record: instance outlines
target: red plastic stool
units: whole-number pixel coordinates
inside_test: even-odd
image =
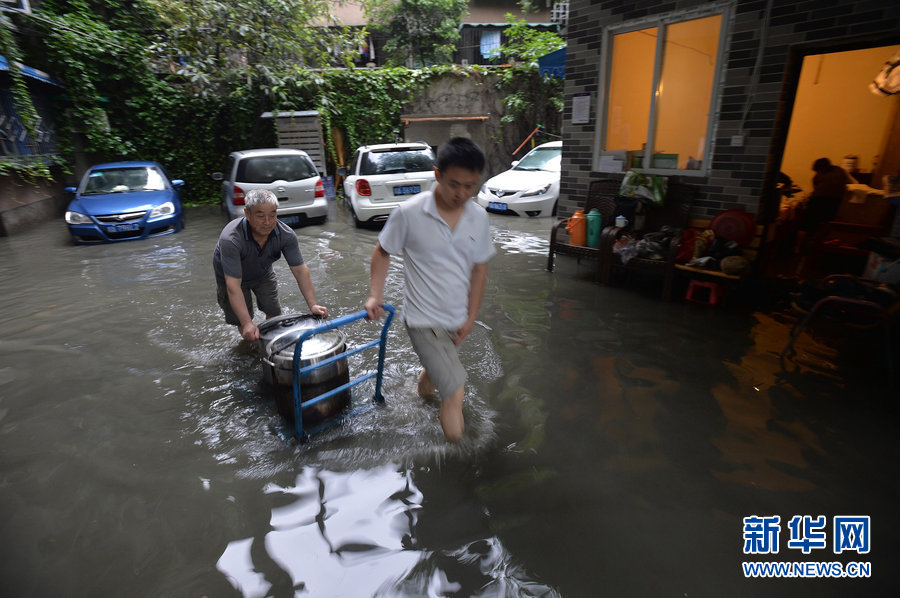
[[[722,296],[723,290],[720,284],[713,282],[707,282],[695,280],[691,280],[685,296],[685,300],[700,303],[707,303],[714,306],[718,304]],[[706,299],[699,299],[694,296],[697,289],[708,289],[709,293]]]

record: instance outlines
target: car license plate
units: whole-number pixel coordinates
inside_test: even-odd
[[[416,194],[420,192],[421,188],[420,185],[411,185],[407,186],[394,186],[393,191],[395,196]]]
[[[507,205],[506,203],[496,202],[489,202],[488,207],[490,208],[488,209],[500,210],[504,211],[507,210]]]
[[[108,233],[124,232],[138,230],[141,225],[135,224],[117,224],[119,225],[107,226],[106,228]]]
[[[299,224],[300,222],[300,216],[296,215],[286,215],[284,216],[279,216],[279,219],[286,224],[290,225]]]

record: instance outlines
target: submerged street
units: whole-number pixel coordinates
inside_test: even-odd
[[[444,441],[436,407],[415,396],[419,364],[399,321],[389,331],[384,382],[385,404],[297,446],[262,384],[260,358],[222,318],[216,298],[211,255],[224,221],[217,207],[187,208],[185,230],[173,236],[112,245],[73,247],[61,218],[0,242],[0,524],[2,593],[11,596],[688,596],[886,596],[896,591],[898,504],[897,389],[889,389],[881,336],[826,329],[799,338],[796,358],[781,365],[778,358],[795,320],[776,292],[754,307],[732,295],[716,308],[678,301],[662,303],[654,289],[598,285],[591,265],[560,255],[555,273],[545,271],[551,220],[490,216],[495,248],[479,322],[460,352],[467,370],[466,435],[458,446]],[[296,229],[320,301],[334,318],[360,310],[368,291],[368,263],[378,231],[356,229],[345,206],[330,202],[327,223]],[[746,579],[741,565],[747,562],[869,562],[870,578]],[[835,552],[834,517],[870,516],[871,550]],[[745,518],[777,516],[781,529],[774,553],[745,555]],[[795,516],[826,517],[826,545],[808,552],[789,547],[789,521]],[[305,304],[282,259],[276,266],[284,310],[301,312]],[[402,260],[393,261],[385,299],[400,308]],[[346,332],[351,346],[373,338],[381,323],[356,322]],[[374,355],[350,360],[354,377],[375,367]],[[367,401],[365,384],[354,404]]]

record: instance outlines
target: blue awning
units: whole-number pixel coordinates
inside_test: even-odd
[[[566,48],[563,48],[538,58],[539,72],[541,76],[557,77],[564,80],[565,74]]]
[[[64,87],[63,84],[46,73],[35,68],[24,65],[19,65],[22,74],[42,82],[60,87]],[[7,58],[4,56],[0,55],[0,71],[9,71],[9,64]]]

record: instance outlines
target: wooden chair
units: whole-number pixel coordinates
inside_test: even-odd
[[[758,264],[759,254],[762,244],[765,227],[756,223],[755,219],[746,211],[737,209],[731,209],[720,213],[711,220],[699,219],[691,219],[688,223],[689,228],[712,230],[717,239],[735,242],[741,250],[742,255],[750,265],[750,270],[741,274],[730,274],[718,269],[713,270],[704,268],[700,268],[679,263],[675,263],[675,274],[688,277],[692,280],[712,282],[723,285],[727,284],[738,285],[751,276],[753,270]],[[680,245],[680,241],[672,244]]]
[[[826,320],[853,330],[871,330],[881,328],[883,332],[885,362],[891,389],[897,388],[892,342],[892,328],[900,312],[900,301],[887,302],[877,302],[866,296],[847,296],[837,293],[830,294],[826,292],[810,307],[800,305],[798,301],[792,302],[792,309],[801,316],[794,325],[791,331],[791,337],[779,356],[782,363],[796,354],[794,347],[795,343],[802,332],[807,329],[815,318]],[[824,279],[823,288],[827,289],[830,282],[856,282],[860,289],[873,288],[878,284],[849,275],[830,275]]]
[[[662,298],[667,301],[671,299],[672,284],[674,277],[677,249],[677,243],[671,243],[667,253],[662,260],[640,257],[634,257],[623,263],[619,256],[613,250],[616,243],[622,235],[629,234],[639,239],[648,233],[660,231],[666,226],[676,229],[682,229],[687,225],[693,201],[699,191],[696,186],[670,181],[665,199],[662,205],[649,205],[641,230],[628,231],[614,227],[604,228],[600,249],[603,254],[601,262],[601,282],[608,284],[612,279],[614,272],[626,277],[631,273],[641,272],[660,277],[663,283]]]
[[[610,227],[615,216],[616,197],[619,191],[621,182],[614,179],[600,179],[592,181],[589,185],[588,193],[583,208],[585,215],[595,208],[600,211],[605,229]],[[598,261],[598,270],[603,271],[602,261],[605,255],[601,248],[573,245],[560,239],[559,232],[560,227],[564,228],[567,218],[561,218],[554,223],[551,230],[547,269],[549,271],[553,271],[554,265],[554,258],[557,253],[575,256],[579,263],[582,258]]]
[[[869,239],[882,237],[888,235],[894,216],[894,206],[877,190],[867,194],[861,193],[862,201],[854,200],[854,192],[848,189],[834,220],[823,224],[817,232],[808,258],[807,271],[835,274],[849,272],[860,272],[868,255],[868,251],[859,246]]]

